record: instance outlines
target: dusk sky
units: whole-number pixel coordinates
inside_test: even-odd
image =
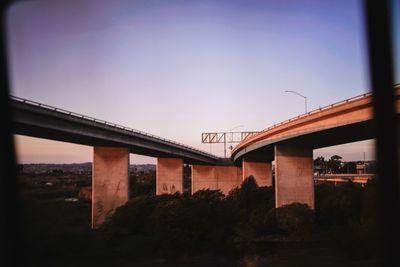
[[[144,131],[184,143],[210,152],[210,145],[201,143],[201,133],[211,131],[258,131],[304,112],[303,98],[283,91],[294,90],[308,97],[308,110],[317,108],[370,91],[362,1],[210,1],[69,1],[36,0],[16,3],[8,12],[8,42],[11,88],[11,94]],[[92,147],[83,146],[25,137],[16,136],[18,158],[21,163],[39,162],[64,163],[92,161]],[[373,141],[368,141],[314,151],[314,156],[342,155],[345,160],[361,160],[365,151],[368,160],[373,158]],[[151,158],[132,156],[131,163],[155,162]],[[398,1],[393,7],[396,25],[400,25]],[[212,153],[223,155],[222,145],[212,145]],[[396,68],[396,82],[399,82],[400,72]],[[395,61],[400,63],[400,55],[396,52]],[[400,43],[397,33],[395,47]]]

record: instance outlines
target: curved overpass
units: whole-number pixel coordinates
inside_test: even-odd
[[[313,149],[375,138],[375,132],[374,128],[372,95],[368,93],[363,95],[342,101],[323,108],[318,109],[272,126],[241,142],[233,149],[231,159],[237,165],[242,165],[243,170],[253,162],[261,162],[268,171],[271,182],[271,161],[275,160],[275,205],[278,207],[296,202],[307,204],[314,209],[313,153]],[[399,122],[400,116],[400,85],[395,85],[396,95],[396,106]]]
[[[372,102],[372,95],[368,93],[339,102],[307,113],[285,121],[265,129],[240,143],[236,146],[232,152],[231,159],[238,165],[243,158],[255,160],[266,160],[270,161],[274,159],[274,145],[281,143],[299,144],[314,149],[335,145],[370,139],[374,138]],[[398,114],[400,111],[400,85],[396,85],[397,104],[396,105]]]

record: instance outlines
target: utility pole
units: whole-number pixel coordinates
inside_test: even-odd
[[[365,156],[365,151],[364,153],[364,174],[366,174],[366,169]]]
[[[226,133],[224,133],[224,158],[226,158]]]

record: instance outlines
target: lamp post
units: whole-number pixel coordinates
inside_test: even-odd
[[[287,90],[286,90],[283,92],[291,93],[295,94],[303,98],[304,98],[305,102],[305,113],[307,113],[307,97],[295,91]]]
[[[235,127],[230,129],[229,132],[231,135],[231,139],[230,143],[232,143],[232,134],[233,136],[232,130],[233,130],[237,128],[244,127],[243,125],[237,125],[239,126],[235,126]],[[227,140],[226,139],[226,134],[228,133],[224,133],[224,156],[226,159],[226,144]]]

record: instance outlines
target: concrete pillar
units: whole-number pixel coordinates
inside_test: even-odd
[[[256,162],[244,159],[243,158],[242,165],[242,175],[243,173],[242,180],[243,180],[252,175],[255,179],[259,187],[260,186],[272,186],[272,166],[271,162]]]
[[[242,182],[242,169],[241,167],[231,166],[218,166],[216,167],[217,173],[217,185],[218,189],[222,191],[226,196],[231,190],[240,186]]]
[[[275,195],[276,207],[280,207],[284,205],[290,204],[295,202],[307,204],[314,210],[314,194],[313,171],[313,154],[312,149],[293,145],[281,144],[275,145]]]
[[[173,194],[177,192],[183,193],[183,160],[178,158],[157,158],[156,175],[156,195],[169,194]]]
[[[129,152],[128,148],[100,147],[94,147],[93,154],[92,177],[92,228],[95,228],[101,225],[108,217],[112,215],[116,208],[124,204],[128,201],[129,193]]]
[[[200,190],[204,189],[219,190],[226,195],[233,189],[240,186],[242,181],[242,168],[234,166],[214,166],[196,165],[192,165],[192,194]]]
[[[200,190],[204,189],[217,190],[218,188],[218,182],[217,180],[215,166],[203,165],[192,165],[191,176],[192,194]]]

